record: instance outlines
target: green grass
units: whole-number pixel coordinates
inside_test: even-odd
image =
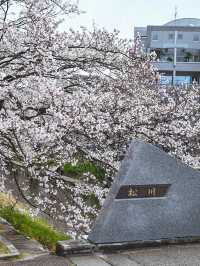
[[[70,238],[68,236],[57,231],[50,225],[44,220],[40,218],[35,218],[31,217],[28,213],[23,213],[18,210],[8,206],[5,207],[0,207],[0,216],[5,219],[18,231],[22,234],[26,236],[36,240],[42,244],[44,246],[50,249],[51,251],[55,251],[56,246],[56,242],[60,240],[66,240]]]
[[[0,242],[0,255],[7,254],[9,254],[9,250],[6,246],[5,244],[4,246],[4,244]]]
[[[70,164],[72,163],[66,163],[64,166],[64,173],[73,177],[78,178],[84,173],[86,173],[88,172],[92,174],[96,177],[98,182],[102,183],[104,181],[105,177],[105,171],[102,167],[98,166],[91,162],[87,161],[84,161],[80,162],[80,161],[75,165]]]

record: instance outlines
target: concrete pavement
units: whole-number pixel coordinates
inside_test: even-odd
[[[200,266],[200,243],[196,244],[172,245],[167,246],[163,246],[151,248],[146,248],[130,250],[121,252],[117,252],[109,254],[101,253],[96,253],[92,255],[71,256],[66,258],[50,255],[44,255],[33,260],[28,261],[8,262],[1,262],[0,265],[3,266]]]
[[[111,254],[96,254],[92,256],[74,256],[70,258],[73,263],[78,266],[200,266],[200,244],[185,244],[183,245],[173,245],[150,248],[137,249],[124,252],[120,252]]]

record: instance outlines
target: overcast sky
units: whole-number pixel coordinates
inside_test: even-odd
[[[193,17],[200,18],[200,0],[79,0],[79,5],[80,9],[85,11],[86,13],[70,19],[66,22],[67,26],[77,28],[81,25],[91,28],[94,22],[98,27],[104,27],[110,31],[111,31],[115,28],[121,31],[121,36],[129,39],[133,39],[133,30],[134,26],[138,26],[155,25],[161,25],[173,19],[174,15],[175,5],[179,6],[178,7],[178,18],[185,17]]]

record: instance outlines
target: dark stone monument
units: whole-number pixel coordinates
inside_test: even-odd
[[[117,176],[112,186],[108,196],[88,238],[88,240],[96,244],[126,243],[129,242],[134,243],[149,241],[157,241],[180,240],[187,241],[187,239],[200,239],[200,171],[192,169],[153,145],[145,143],[136,139],[131,144]]]

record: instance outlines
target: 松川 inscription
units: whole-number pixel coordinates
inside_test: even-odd
[[[127,185],[121,186],[116,197],[116,199],[123,199],[142,198],[147,198],[162,197],[166,196],[166,194],[169,188],[170,184],[152,184],[150,185]]]

